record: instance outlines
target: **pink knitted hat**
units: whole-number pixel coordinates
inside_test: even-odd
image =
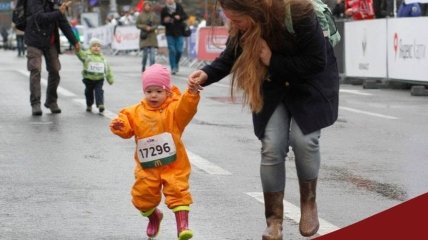
[[[164,66],[160,64],[154,64],[150,66],[143,72],[142,76],[142,80],[143,90],[146,90],[147,87],[152,86],[160,86],[167,90],[170,90],[170,73],[168,69]]]

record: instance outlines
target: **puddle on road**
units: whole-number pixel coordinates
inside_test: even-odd
[[[393,200],[406,201],[408,198],[407,192],[401,187],[397,185],[393,184],[382,183],[364,178],[360,176],[355,175],[344,169],[336,168],[330,168],[331,176],[336,180],[344,181],[352,184],[359,188],[363,188],[371,192],[374,192],[382,195],[383,196]]]
[[[195,119],[194,120],[193,118],[192,123],[199,125],[212,126],[224,127],[231,128],[237,128],[239,129],[246,128],[246,126],[230,124],[226,124],[214,123],[203,121]]]
[[[216,97],[208,97],[208,98],[222,103],[237,104],[242,104],[242,99],[238,97],[233,98],[229,96],[220,96]]]
[[[31,125],[44,125],[53,124],[53,122],[52,121],[48,121],[46,122],[30,122]]]

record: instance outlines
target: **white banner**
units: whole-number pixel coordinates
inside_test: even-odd
[[[139,50],[140,30],[138,29],[134,26],[117,26],[115,30],[113,36],[112,44],[111,46],[113,50]]]
[[[407,4],[412,3],[428,3],[428,0],[405,0],[406,5]]]
[[[386,51],[386,19],[376,19],[374,20],[366,20],[345,22],[344,30],[345,40],[344,44],[345,46],[345,67],[346,75],[350,77],[362,77],[383,78],[387,78]]]
[[[89,40],[93,37],[100,39],[104,47],[105,46],[109,46],[112,42],[113,36],[114,26],[110,25],[103,25],[105,26],[94,28],[85,28],[84,33],[84,40],[83,44],[86,49],[89,45]]]
[[[428,31],[424,30],[428,24],[428,17],[415,17],[413,18],[405,18],[389,19],[388,24],[388,49],[387,47],[388,55],[388,66],[389,78],[404,80],[412,80],[428,82],[428,60],[427,56],[428,40]]]

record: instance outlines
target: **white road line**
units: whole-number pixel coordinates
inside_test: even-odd
[[[57,92],[62,95],[68,97],[74,97],[77,95],[59,86],[58,87]],[[27,71],[21,70],[17,70],[17,71],[25,76],[29,77],[30,73]],[[43,86],[47,86],[47,80],[43,78],[41,78],[41,83]]]
[[[348,93],[358,95],[370,96],[374,94],[362,92],[359,90],[342,89],[339,90],[339,91],[344,93]]]
[[[190,151],[187,151],[191,164],[195,166],[205,172],[212,175],[230,175],[232,174],[228,171],[212,163],[196,154]]]
[[[284,216],[289,219],[293,220],[294,222],[299,223],[300,219],[300,208],[294,205],[289,202],[284,200],[283,202],[284,204]],[[324,235],[331,232],[335,231],[339,229],[340,228],[336,226],[321,218],[319,218],[320,227],[318,231],[319,236],[320,235]],[[264,203],[263,194],[262,192],[247,192],[246,194],[254,198],[259,201],[259,202]]]
[[[83,99],[75,98],[77,99],[73,99],[73,101],[83,106],[86,106],[86,101],[87,100]]]
[[[375,113],[370,112],[356,109],[351,108],[347,107],[339,106],[339,109],[348,111],[363,114],[378,117],[388,119],[395,120],[399,119],[397,117],[386,115]]]

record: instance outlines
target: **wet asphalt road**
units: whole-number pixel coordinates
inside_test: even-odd
[[[81,65],[73,55],[61,55],[62,65],[59,104],[63,112],[57,115],[50,114],[46,108],[42,117],[32,117],[29,102],[28,81],[25,58],[17,58],[14,52],[0,50],[1,89],[0,97],[0,239],[14,240],[31,239],[143,239],[147,221],[131,205],[129,192],[133,182],[133,141],[121,139],[109,132],[108,126],[110,119],[123,107],[138,102],[141,96],[140,58],[136,56],[108,56],[116,78],[114,86],[104,86],[107,112],[103,115],[85,112],[83,90],[80,74]],[[322,220],[321,234],[350,225],[428,191],[428,141],[428,97],[411,97],[409,90],[389,89],[364,90],[361,86],[341,85],[339,121],[334,125],[324,130],[321,139],[322,162],[318,192],[319,215]],[[203,90],[198,112],[183,136],[192,162],[191,190],[194,198],[191,214],[190,225],[197,240],[226,239],[236,240],[259,239],[264,228],[263,205],[259,200],[261,192],[258,168],[260,144],[253,134],[250,114],[237,103],[230,103],[227,80]],[[298,204],[297,180],[292,154],[287,162],[286,202],[285,239],[305,239],[298,234],[298,224],[293,210]],[[175,239],[175,218],[163,203],[161,207],[165,214],[160,239]],[[172,82],[184,90],[186,76],[193,69],[183,67],[179,73]],[[46,97],[43,86],[42,101]],[[41,76],[46,79],[46,70]]]

